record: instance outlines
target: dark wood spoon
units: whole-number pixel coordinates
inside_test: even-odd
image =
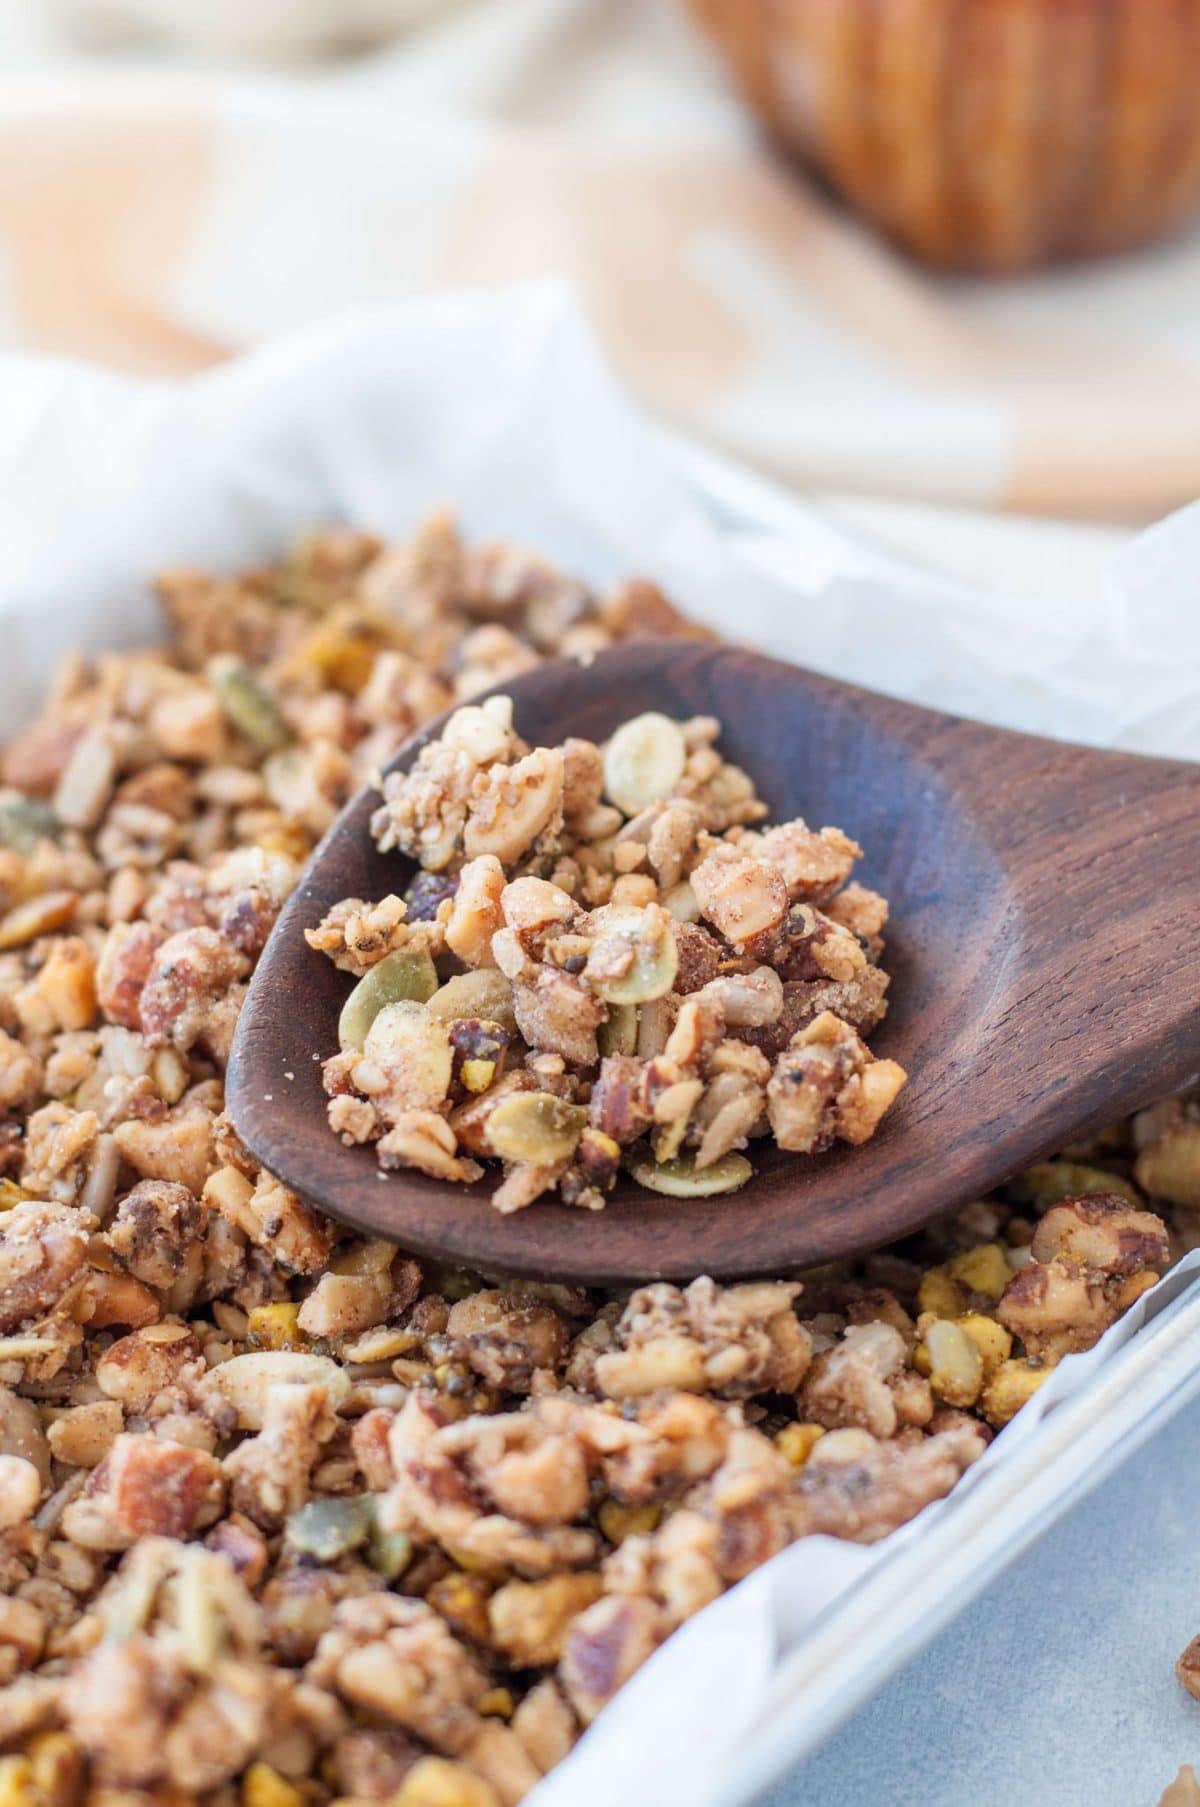
[[[599,1214],[543,1202],[505,1218],[487,1204],[495,1173],[468,1190],[405,1171],[380,1178],[371,1149],[344,1147],[327,1129],[319,1060],[337,1050],[336,1020],[351,982],[302,939],[339,898],[403,891],[413,869],[396,854],[380,855],[367,830],[378,793],[365,791],[348,806],[318,850],[272,933],[242,1012],[228,1072],[228,1103],[238,1132],[257,1158],[294,1189],[358,1230],[486,1271],[592,1283],[781,1273],[890,1242],[993,1186],[1027,1163],[1182,1084],[1200,1067],[1197,954],[1200,937],[1200,766],[1094,750],[992,728],[902,703],[734,648],[673,640],[628,642],[586,664],[558,660],[500,687],[514,697],[517,728],[528,741],[554,745],[570,734],[602,740],[633,713],[712,714],[723,723],[722,750],[752,774],[775,819],[839,824],[867,850],[859,876],[892,901],[886,962],[892,973],[890,1012],[871,1045],[906,1066],[910,1083],[872,1142],[807,1159],[754,1143],[755,1178],[739,1194],[680,1202],[622,1182]],[[442,725],[437,721],[403,747],[392,765],[405,768]]]

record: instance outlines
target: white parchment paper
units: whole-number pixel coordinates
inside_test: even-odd
[[[470,534],[525,539],[600,584],[636,571],[657,578],[687,609],[727,634],[856,682],[1012,726],[1148,751],[1200,758],[1200,610],[1196,607],[1200,509],[1169,518],[1126,550],[1102,595],[1049,615],[1043,604],[976,593],[880,555],[802,505],[766,505],[751,524],[734,524],[701,506],[656,436],[611,381],[569,300],[541,287],[500,296],[427,299],[301,335],[183,385],[144,383],[57,360],[0,360],[0,718],[8,732],[29,712],[63,651],[134,643],[159,633],[147,579],[162,565],[230,566],[274,554],[297,529],[339,517],[389,534],[406,532],[429,506],[454,501]],[[1069,1357],[958,1490],[892,1539],[870,1551],[825,1538],[803,1540],[682,1629],[633,1680],[572,1755],[536,1792],[537,1807],[700,1807],[714,1799],[781,1658],[831,1602],[901,1541],[920,1536],[1092,1375],[1194,1268],[1192,1256],[1084,1357]]]

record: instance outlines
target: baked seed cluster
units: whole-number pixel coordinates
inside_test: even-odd
[[[0,768],[0,1807],[514,1807],[676,1625],[801,1535],[877,1540],[947,1491],[1066,1353],[1088,1347],[1194,1236],[1200,1194],[1197,1101],[1171,1101],[1026,1174],[905,1244],[856,1262],[746,1286],[656,1284],[608,1295],[535,1279],[500,1284],[343,1233],[256,1165],[223,1117],[222,1070],[249,974],[301,864],[346,797],[422,722],[554,651],[585,651],[640,632],[689,631],[656,590],[636,583],[603,598],[512,547],[467,548],[441,518],[398,547],[342,530],[313,537],[282,564],[226,578],[179,571],[160,581],[168,631],[163,646],[68,661]],[[386,915],[342,936],[348,945],[393,933]]]
[[[571,1207],[600,1210],[622,1166],[645,1188],[682,1199],[736,1191],[753,1173],[743,1149],[757,1135],[802,1154],[869,1139],[906,1080],[896,1061],[875,1059],[864,1040],[885,1013],[888,976],[880,964],[887,900],[850,879],[861,850],[839,827],[812,829],[801,819],[768,828],[752,779],[718,752],[719,722],[644,713],[623,723],[602,747],[582,738],[531,749],[514,732],[512,699],[499,695],[457,709],[409,769],[387,775],[371,830],[378,846],[417,861],[417,877],[403,896],[341,900],[306,940],[358,979],[339,1018],[340,1051],[323,1063],[331,1126],[346,1144],[373,1143],[381,1168],[416,1168],[442,1181],[475,1181],[486,1158],[504,1167],[492,1204],[507,1214],[555,1191]]]

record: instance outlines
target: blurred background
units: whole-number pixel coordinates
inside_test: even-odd
[[[0,351],[65,353],[164,377],[196,372],[300,324],[416,292],[557,276],[572,284],[608,357],[659,418],[799,491],[862,534],[931,568],[1025,601],[1100,597],[1113,554],[1136,527],[1200,496],[1200,0],[0,0]],[[773,1807],[877,1801],[938,1807],[1026,1800],[1063,1807],[1103,1800],[1153,1802],[1179,1762],[1200,1752],[1191,1706],[1169,1680],[1172,1659],[1194,1627],[1191,1539],[1200,1414],[1194,1407],[1121,1478],[1075,1513],[772,1797]],[[1021,1730],[1004,1744],[1002,1780],[992,1761],[997,1731]]]
[[[74,352],[143,371],[180,374],[337,309],[421,290],[558,274],[573,282],[612,361],[654,411],[727,452],[820,495],[870,531],[976,581],[1026,590],[1090,586],[1124,532],[1200,495],[1200,0],[602,0],[0,0],[0,347]]]

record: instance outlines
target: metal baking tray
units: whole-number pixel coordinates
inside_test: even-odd
[[[758,1717],[711,1802],[711,1807],[741,1807],[789,1772],[958,1615],[1003,1571],[1200,1392],[1200,1273],[1165,1278],[1155,1296],[1159,1309],[1078,1395],[1055,1406],[1022,1450],[977,1480],[954,1510],[899,1547],[827,1610],[780,1664]],[[721,525],[732,529],[785,528],[800,512],[785,490],[673,433],[662,435],[664,450],[689,483],[697,502]]]

